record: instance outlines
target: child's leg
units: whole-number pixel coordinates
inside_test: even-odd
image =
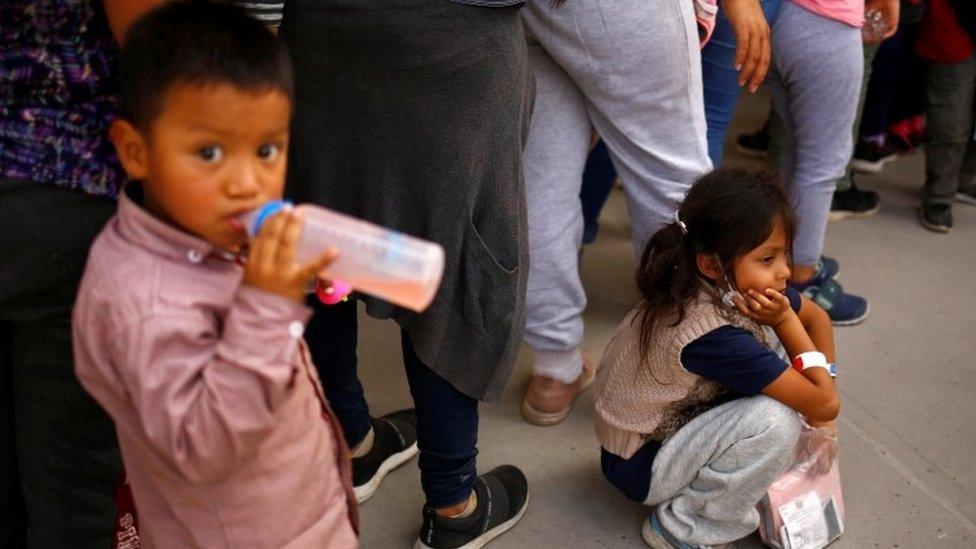
[[[313,295],[308,301],[314,312],[306,327],[305,337],[313,361],[318,371],[325,392],[331,406],[343,428],[346,442],[354,449],[367,435],[371,427],[369,409],[357,371],[357,346],[358,334],[357,303],[354,299],[331,306],[324,305]]]
[[[927,108],[926,179],[923,196],[923,203],[929,205],[951,205],[962,177],[963,164],[967,149],[974,137],[974,97],[976,93],[976,55],[971,55],[967,60],[956,64],[934,63],[929,68],[927,80]]]
[[[786,125],[786,155],[791,157],[781,173],[794,196],[799,223],[793,250],[794,260],[798,267],[811,267],[817,263],[822,251],[828,215],[836,181],[842,176],[852,151],[852,127],[855,116],[863,69],[863,52],[859,30],[848,25],[818,16],[790,2],[785,2],[772,29],[774,72],[773,79],[774,105]]]
[[[579,195],[591,130],[581,95],[569,77],[530,35],[529,56],[536,79],[536,99],[523,163],[527,210],[530,263],[526,294],[526,322],[524,340],[535,352],[534,374],[569,384],[573,383],[582,373],[582,358],[579,348],[583,335],[582,312],[586,304],[586,297],[579,277],[578,256],[583,230],[583,218]],[[532,5],[525,14],[528,24]],[[544,2],[539,9],[548,8]]]
[[[727,543],[746,536],[757,528],[760,520],[755,506],[768,488],[790,462],[801,427],[801,420],[796,412],[769,397],[761,396],[741,398],[717,407],[695,418],[667,440],[655,458],[650,489],[646,504],[657,506],[656,513],[661,525],[676,538],[687,543],[708,545]]]
[[[417,433],[422,487],[426,497],[427,506],[436,509],[447,508],[466,501],[470,496],[477,475],[476,466],[478,423],[478,401],[459,391],[427,367],[416,355],[408,335],[402,331],[402,347],[407,376],[417,415]]]

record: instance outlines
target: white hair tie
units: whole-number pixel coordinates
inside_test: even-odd
[[[674,210],[674,221],[679,227],[682,233],[686,235],[688,234],[687,225],[680,219],[678,210]]]

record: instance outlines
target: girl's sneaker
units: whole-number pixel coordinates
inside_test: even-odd
[[[649,546],[654,549],[726,549],[731,547],[731,544],[714,545],[710,546],[696,545],[692,545],[677,539],[661,525],[657,517],[656,513],[652,513],[649,519],[644,522],[642,529],[642,537]]]
[[[827,312],[834,326],[846,326],[858,324],[864,320],[869,314],[869,304],[866,299],[852,294],[845,293],[840,285],[829,275],[822,264],[817,273],[806,283],[793,285],[799,292],[808,297]]]
[[[478,549],[511,528],[520,520],[526,510],[528,498],[527,482],[523,473],[516,466],[504,465],[477,477],[474,487],[477,502],[475,510],[471,515],[463,518],[449,518],[438,516],[433,509],[425,506],[423,523],[418,540],[414,545],[414,549]]]
[[[363,503],[375,493],[383,479],[391,471],[399,467],[411,459],[418,452],[416,430],[416,415],[413,409],[395,412],[379,418],[370,418],[374,434],[373,445],[367,454],[361,457],[352,459],[354,492],[359,503]]]

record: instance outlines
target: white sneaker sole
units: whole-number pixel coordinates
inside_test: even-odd
[[[381,482],[389,472],[399,467],[408,461],[419,452],[416,441],[414,444],[402,451],[392,455],[383,462],[375,475],[365,484],[354,487],[355,495],[359,504],[363,503],[371,497],[377,490]]]
[[[528,491],[522,507],[516,515],[512,518],[483,533],[479,536],[466,544],[459,547],[456,549],[478,549],[489,543],[492,540],[510,529],[520,520],[528,508],[529,496]],[[415,549],[438,549],[427,545],[418,538],[413,547]]]
[[[850,210],[831,210],[828,216],[828,221],[832,222],[850,219],[856,219],[870,217],[877,213],[880,209],[880,203],[871,209],[858,212]]]
[[[666,540],[657,533],[652,527],[649,520],[645,518],[641,531],[642,537],[646,544],[653,549],[674,549],[674,547]]]
[[[850,163],[851,170],[861,173],[870,174],[877,174],[881,172],[886,164],[890,163],[898,158],[897,154],[891,154],[874,161],[870,161],[862,159],[853,158]]]
[[[831,324],[834,326],[850,326],[858,324],[862,322],[869,316],[870,312],[870,303],[867,307],[864,313],[859,317],[853,319],[839,320],[831,320]]]
[[[976,206],[976,197],[971,196],[965,193],[957,192],[955,195],[955,201],[962,204],[968,204],[966,205]]]

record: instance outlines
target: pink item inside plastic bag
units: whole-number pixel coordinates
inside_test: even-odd
[[[819,549],[828,545],[843,533],[845,512],[837,460],[837,440],[823,430],[804,426],[795,451],[793,463],[786,470],[770,487],[766,495],[757,506],[761,517],[759,532],[761,540],[765,545],[779,549]]]

